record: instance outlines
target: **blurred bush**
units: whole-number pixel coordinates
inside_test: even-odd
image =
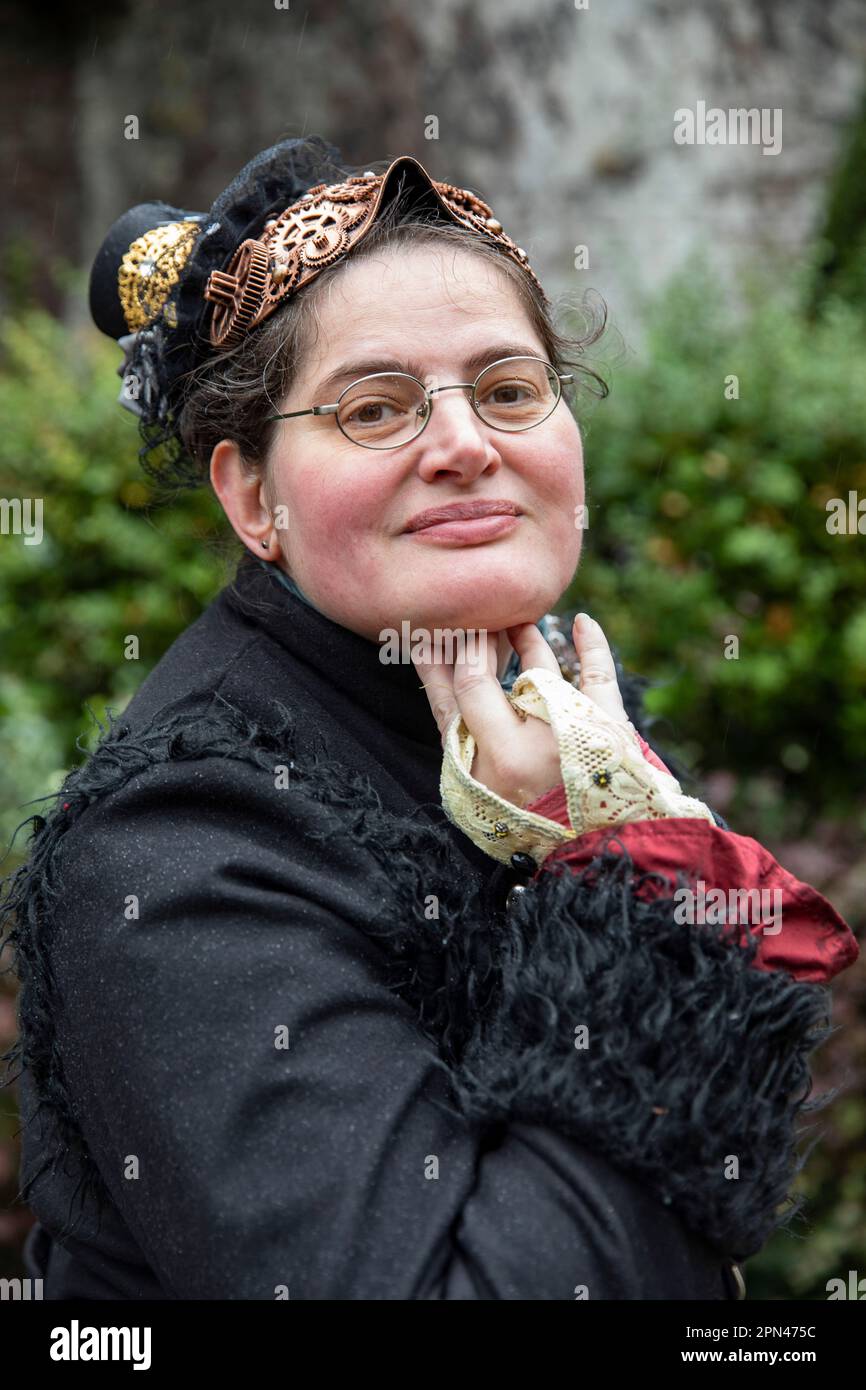
[[[866,766],[866,342],[866,317],[838,297],[828,297],[812,319],[800,306],[809,268],[803,267],[784,293],[755,276],[744,287],[750,309],[739,317],[729,309],[709,267],[696,259],[660,298],[646,306],[645,342],[638,356],[613,372],[612,395],[588,412],[585,442],[588,512],[583,558],[568,598],[597,616],[628,667],[653,678],[646,707],[671,721],[658,732],[704,775],[723,768],[734,774],[733,813],[760,819],[765,835],[801,834],[818,811],[866,825],[862,771]],[[862,532],[829,533],[827,502],[853,492],[864,502]]]
[[[35,545],[13,532],[14,516],[9,511],[0,543],[0,628],[4,658],[0,672],[0,718],[5,731],[0,769],[0,837],[6,846],[16,824],[45,807],[22,804],[56,789],[66,771],[98,737],[106,705],[119,712],[179,632],[194,619],[225,580],[218,542],[227,525],[208,489],[180,495],[168,506],[158,505],[137,463],[138,436],[135,418],[117,405],[119,350],[92,328],[73,333],[40,309],[5,317],[0,330],[0,498],[41,500],[43,539]],[[139,658],[128,659],[130,635],[139,638]]]

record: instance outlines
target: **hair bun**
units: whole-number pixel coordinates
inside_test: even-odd
[[[146,454],[164,444],[178,461],[185,451],[175,429],[182,398],[182,380],[214,350],[200,327],[209,307],[203,293],[211,271],[224,269],[243,240],[259,231],[270,214],[286,207],[318,183],[342,180],[347,175],[339,149],[314,135],[284,140],[259,153],[246,164],[206,212],[184,210],[157,200],[134,205],[113,223],[94,257],[89,282],[89,307],[95,326],[122,346],[126,359],[117,372],[125,379],[118,402],[138,415],[144,445],[139,455],[147,472]]]

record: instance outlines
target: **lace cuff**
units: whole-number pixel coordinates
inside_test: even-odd
[[[479,848],[505,865],[515,853],[529,854],[539,866],[553,850],[587,832],[634,821],[676,817],[694,818],[715,823],[711,810],[701,801],[684,795],[678,782],[657,758],[650,762],[632,725],[617,722],[567,680],[545,668],[533,668],[520,674],[506,698],[522,715],[540,718],[550,724],[559,745],[561,773],[571,828],[528,809],[522,809],[487,788],[470,774],[477,744],[460,716],[455,716],[446,734],[440,788],[445,813]]]

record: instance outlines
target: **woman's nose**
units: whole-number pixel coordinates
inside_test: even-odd
[[[432,395],[432,414],[425,428],[416,440],[420,450],[419,472],[432,475],[442,471],[451,471],[473,476],[500,462],[498,451],[490,439],[489,429],[478,417],[472,407],[468,390],[454,390]]]

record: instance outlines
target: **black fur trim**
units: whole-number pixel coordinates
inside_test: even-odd
[[[478,1019],[453,1078],[461,1112],[480,1122],[543,1122],[603,1153],[614,1165],[643,1177],[659,1198],[728,1257],[738,1262],[756,1253],[776,1227],[787,1226],[804,1204],[788,1196],[789,1185],[809,1156],[797,1157],[795,1122],[799,1114],[825,1107],[833,1093],[811,1102],[808,1055],[830,1035],[830,993],[818,985],[794,981],[786,972],[755,969],[757,936],[738,946],[725,926],[683,926],[674,920],[674,897],[641,897],[644,881],[662,876],[637,874],[621,840],[622,855],[605,848],[578,877],[563,865],[549,866],[521,896],[500,939],[500,974],[491,1013]],[[731,1155],[739,1162],[739,1177],[724,1175]],[[578,1048],[575,1031],[581,1024],[588,1030]]]

